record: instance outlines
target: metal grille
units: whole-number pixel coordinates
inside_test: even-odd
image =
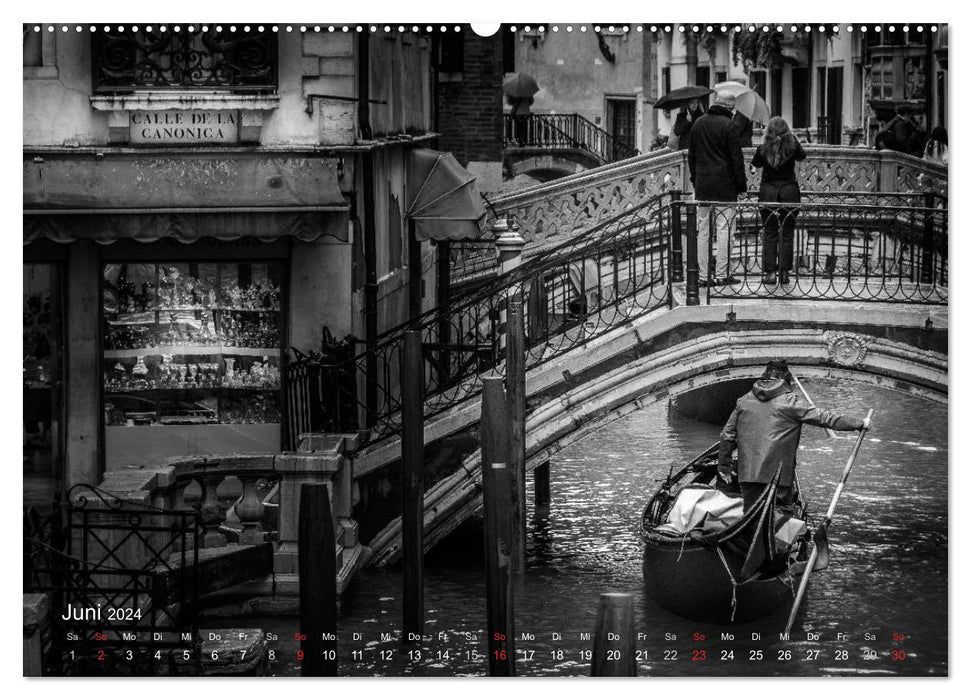
[[[139,89],[167,90],[172,89],[225,89],[235,91],[270,92],[277,88],[277,38],[272,32],[246,31],[240,26],[234,33],[225,28],[221,32],[210,26],[205,32],[199,27],[180,26],[177,33],[174,26],[153,26],[151,32],[141,28],[136,31],[96,32],[92,38],[93,85],[96,92],[123,92]]]
[[[51,675],[151,675],[175,671],[177,663],[199,663],[200,642],[197,623],[198,551],[201,524],[199,512],[166,510],[125,501],[90,485],[73,486],[64,502],[55,503],[51,513],[43,515],[33,508],[24,513],[24,592],[48,594],[52,622],[49,643],[45,646],[44,673]]]

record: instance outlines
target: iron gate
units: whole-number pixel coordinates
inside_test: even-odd
[[[30,507],[24,514],[24,593],[47,593],[50,602],[51,618],[50,634],[42,640],[44,675],[153,675],[178,672],[179,667],[198,665],[201,645],[197,621],[199,540],[202,530],[199,511],[161,509],[146,504],[127,501],[88,484],[73,487],[63,500],[56,500],[49,514]]]

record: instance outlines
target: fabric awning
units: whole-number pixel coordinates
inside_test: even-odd
[[[476,186],[475,177],[459,164],[451,154],[428,149],[415,149],[410,153],[409,172],[409,183],[416,193],[410,200],[406,213],[415,224],[415,235],[418,240],[450,241],[476,239],[481,236],[485,226],[486,211]]]
[[[336,158],[255,152],[218,153],[204,152],[163,154],[128,152],[50,152],[24,153],[24,245],[43,238],[63,244],[85,239],[107,244],[126,239],[147,243],[170,237],[186,244],[207,238],[230,240],[249,237],[268,242],[286,236],[309,242],[324,235],[348,241],[348,205],[339,188]]]
[[[92,240],[100,244],[109,244],[122,240],[132,240],[144,243],[150,243],[166,238],[189,244],[208,238],[224,241],[252,238],[265,242],[271,242],[285,236],[309,243],[325,235],[346,243],[349,239],[347,211],[296,211],[290,210],[267,212],[226,210],[206,213],[150,213],[144,212],[120,214],[106,212],[77,215],[48,211],[41,215],[24,214],[23,245],[45,238],[57,243],[70,243],[80,240]]]

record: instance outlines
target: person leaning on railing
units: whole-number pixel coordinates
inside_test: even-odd
[[[767,125],[763,143],[758,146],[751,165],[763,169],[758,201],[776,203],[777,205],[760,207],[759,211],[763,226],[763,281],[766,286],[777,284],[776,271],[780,285],[787,285],[793,265],[793,246],[797,209],[778,205],[782,203],[799,203],[801,199],[800,188],[795,173],[796,162],[806,159],[805,151],[783,117],[772,117]]]

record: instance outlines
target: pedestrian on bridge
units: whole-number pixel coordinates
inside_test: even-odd
[[[720,435],[719,458],[719,479],[722,485],[732,484],[732,458],[733,450],[738,449],[737,471],[745,512],[756,502],[781,466],[776,498],[778,504],[784,508],[793,502],[796,458],[803,423],[843,431],[857,431],[870,428],[869,422],[862,418],[852,418],[816,408],[794,393],[792,377],[785,359],[774,359],[768,363],[762,377],[754,383],[752,390],[739,399]]]
[[[746,192],[747,184],[744,161],[738,129],[732,122],[735,97],[729,91],[719,91],[711,108],[695,122],[689,133],[688,164],[695,200],[701,203],[698,207],[698,264],[703,285],[711,284],[711,249],[715,251],[715,268],[714,281],[719,284],[736,284],[739,280],[730,276],[728,266],[731,236],[735,221],[735,207],[730,204],[736,202],[739,194]],[[716,233],[713,247],[709,235],[712,225]],[[713,206],[708,203],[726,203]]]
[[[778,283],[787,286],[793,265],[793,245],[797,208],[781,206],[782,203],[799,203],[801,199],[800,188],[795,173],[796,162],[806,159],[805,151],[783,118],[776,116],[769,120],[763,143],[759,145],[753,158],[752,166],[763,169],[758,201],[775,205],[760,207],[759,213],[763,226],[763,283],[768,286],[777,284],[776,271],[779,272]]]

